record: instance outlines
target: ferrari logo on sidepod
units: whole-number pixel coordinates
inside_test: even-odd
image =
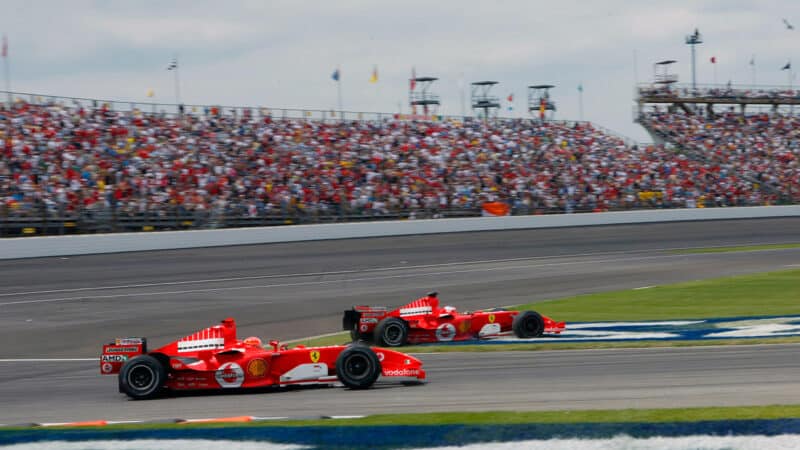
[[[488,322],[490,323],[494,323],[495,321],[495,316],[494,314],[490,314],[488,317]]]
[[[312,363],[316,363],[319,361],[320,357],[320,352],[316,350],[314,350],[310,352],[310,358],[312,362]]]

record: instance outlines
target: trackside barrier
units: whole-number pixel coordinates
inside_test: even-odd
[[[324,240],[415,235],[447,233],[589,226],[694,221],[792,217],[800,217],[800,205],[781,206],[656,210],[533,216],[520,216],[415,220],[307,225],[209,230],[173,231],[149,233],[126,233],[0,239],[0,259],[7,259],[163,250]]]

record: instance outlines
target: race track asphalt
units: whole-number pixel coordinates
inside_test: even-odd
[[[800,249],[710,254],[674,254],[670,249],[693,247],[800,242],[800,219],[789,218],[476,233],[300,243],[4,261],[0,266],[0,359],[92,358],[98,354],[100,344],[116,336],[146,336],[156,346],[230,316],[237,319],[241,334],[286,340],[339,330],[342,310],[354,304],[398,305],[435,288],[443,301],[464,308],[501,306],[583,293],[646,286],[711,277],[800,267]],[[432,383],[421,387],[380,390],[390,397],[408,403],[397,410],[442,410],[432,405],[450,405],[444,409],[498,409],[528,409],[549,408],[540,397],[546,384],[548,396],[572,398],[564,407],[664,406],[689,404],[688,399],[703,404],[764,404],[773,396],[729,395],[726,386],[756,385],[753,390],[787,388],[783,392],[800,392],[799,386],[761,383],[770,368],[782,367],[782,358],[799,350],[794,346],[785,346],[760,369],[730,371],[736,360],[750,361],[773,353],[751,347],[736,348],[736,356],[719,362],[714,351],[698,359],[705,366],[691,365],[691,356],[702,349],[652,350],[675,356],[660,380],[675,378],[677,404],[668,393],[648,392],[647,383],[638,388],[636,383],[652,375],[633,351],[597,352],[618,363],[608,367],[598,360],[604,376],[585,379],[586,389],[572,389],[566,381],[570,373],[584,372],[593,352],[551,353],[559,362],[560,370],[543,370],[513,354],[498,354],[475,361],[476,355],[426,356]],[[113,378],[97,375],[93,364],[84,362],[0,362],[0,402],[16,408],[1,408],[0,422],[38,420],[72,420],[73,414],[92,419],[115,410],[120,401]],[[363,401],[363,393],[347,395],[316,390],[268,395],[263,401],[292,415],[316,414],[315,403],[343,409],[326,413],[380,412],[381,401]],[[519,403],[476,400],[473,406],[451,403],[451,392],[433,389],[439,383],[449,386],[459,380],[463,392],[491,387],[502,390],[527,386],[540,394]],[[187,402],[187,415],[201,417],[238,409],[246,396],[183,397],[176,404]],[[168,402],[126,402],[119,413],[129,418],[147,416],[160,404],[169,413]],[[613,395],[590,396],[589,390],[605,390],[599,380],[620,384]],[[425,392],[432,400],[410,405],[410,392]],[[475,367],[455,375],[446,368],[472,362]],[[641,365],[644,374],[611,368]],[[681,370],[694,370],[704,375],[683,376]],[[539,361],[543,353],[529,354],[530,361]],[[503,378],[496,378],[497,367],[503,367]],[[84,407],[73,402],[81,398],[87,402]]]

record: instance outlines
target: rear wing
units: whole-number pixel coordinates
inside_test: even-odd
[[[113,342],[103,345],[100,361],[100,373],[106,375],[115,374],[119,373],[122,366],[129,359],[147,352],[147,342],[146,338],[117,338]]]
[[[353,330],[360,324],[371,324],[372,328],[379,320],[387,315],[388,311],[387,307],[377,306],[356,305],[352,309],[344,311],[342,323],[342,329],[348,331]]]

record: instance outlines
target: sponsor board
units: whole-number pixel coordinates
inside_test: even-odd
[[[105,354],[101,356],[101,361],[105,363],[110,363],[114,362],[119,363],[123,363],[128,360],[128,356],[126,355],[111,355]]]
[[[746,339],[800,336],[800,314],[790,316],[767,316],[661,321],[568,323],[566,330],[559,335],[545,335],[539,338],[521,339],[510,333],[505,333],[495,336],[486,336],[482,340],[461,341],[456,344],[491,344],[524,343],[540,344],[570,342],[602,342],[655,340],[662,341]],[[439,341],[445,341],[449,339],[442,339],[442,333],[446,337],[447,333],[441,331],[441,325],[436,334]]]

